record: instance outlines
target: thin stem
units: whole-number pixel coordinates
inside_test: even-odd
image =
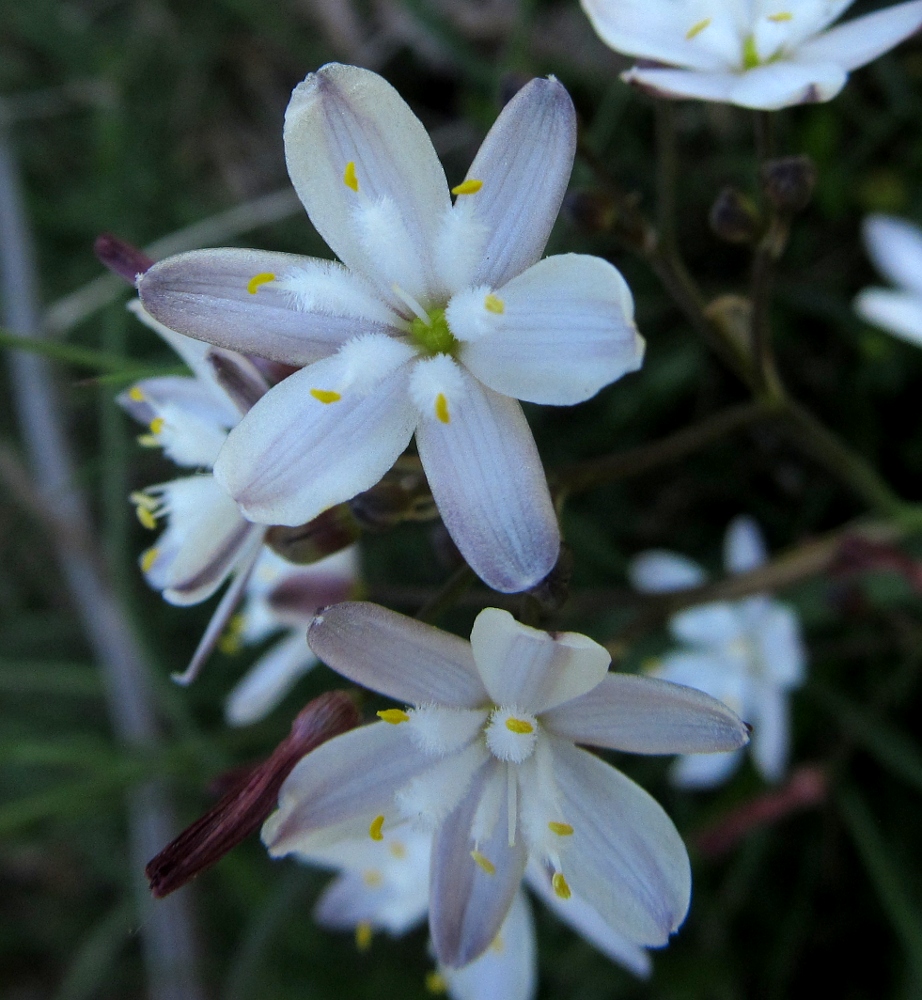
[[[673,101],[665,100],[657,100],[654,105],[657,154],[657,227],[660,247],[668,253],[676,249],[675,221],[676,217],[676,185],[678,166],[678,145]]]

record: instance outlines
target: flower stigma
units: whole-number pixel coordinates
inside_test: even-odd
[[[450,329],[446,318],[444,309],[434,309],[428,315],[428,322],[418,316],[410,322],[409,332],[413,340],[422,350],[426,354],[433,356],[439,354],[453,354],[457,346],[457,341]]]

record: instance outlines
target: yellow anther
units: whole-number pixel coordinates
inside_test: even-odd
[[[137,402],[142,402],[145,398],[143,391],[136,385],[131,388],[128,394],[130,399]]]
[[[447,984],[445,978],[438,972],[433,970],[428,973],[425,978],[425,987],[428,992],[435,995],[440,995],[447,992]]]
[[[471,857],[484,872],[489,875],[494,875],[496,870],[495,865],[480,852],[475,850],[471,852]]]
[[[137,437],[137,443],[143,447],[150,448],[159,447],[161,443],[155,435],[145,434]]]
[[[768,15],[768,20],[777,23],[791,21],[794,15],[790,12],[780,12],[772,15]]]
[[[218,647],[221,652],[227,655],[233,655],[239,652],[241,648],[241,635],[246,621],[245,615],[241,613],[237,613],[231,617],[225,630],[218,643]]]
[[[345,185],[355,192],[359,191],[359,185],[354,161],[349,161],[346,165],[344,170],[343,181]]]
[[[443,393],[438,393],[435,402],[435,413],[439,421],[446,424],[450,423],[450,417],[447,400]]]
[[[505,307],[504,301],[497,296],[492,294],[487,294],[484,300],[484,306],[486,310],[495,314],[499,315],[504,313]]]
[[[510,731],[517,734],[530,734],[534,732],[534,726],[528,721],[510,717],[505,722],[506,728]]]
[[[406,854],[406,849],[403,843],[398,841],[393,841],[389,846],[389,851],[394,858],[399,860],[405,858]]]
[[[154,530],[157,526],[156,518],[150,509],[139,504],[136,508],[136,514],[138,519],[142,526],[149,530]]]
[[[355,941],[357,949],[361,952],[367,951],[372,943],[373,933],[373,929],[370,923],[366,922],[359,922],[355,928]]]
[[[468,179],[450,190],[453,195],[468,195],[476,193],[483,187],[483,181],[478,179]]]
[[[323,404],[330,404],[341,400],[341,394],[333,390],[311,389],[309,394]]]
[[[707,28],[712,22],[712,18],[706,18],[693,25],[686,33],[686,39],[691,40]]]
[[[369,827],[369,835],[372,840],[379,841],[383,840],[383,836],[382,829],[384,824],[385,818],[383,815],[378,815],[371,823]]]
[[[569,824],[553,821],[548,823],[549,830],[559,836],[569,836],[574,834],[574,828]]]
[[[144,507],[150,510],[156,509],[158,502],[156,498],[142,491],[135,491],[130,494],[130,500],[134,505]]]
[[[145,551],[141,557],[140,564],[143,572],[148,574],[158,557],[159,551],[155,546]]]
[[[376,713],[379,718],[390,724],[395,725],[409,721],[410,717],[405,711],[398,709],[388,709],[379,711]]]
[[[490,950],[498,954],[502,954],[505,949],[505,942],[501,935],[497,934],[494,938],[489,947]]]
[[[363,872],[363,882],[370,888],[377,888],[381,886],[383,882],[383,877],[380,871],[372,869]]]
[[[276,275],[269,272],[262,272],[249,279],[247,286],[248,294],[255,295],[259,287],[272,282],[276,280]]]
[[[155,417],[148,426],[153,435],[159,435],[162,431],[165,425],[165,419],[162,417]]]
[[[562,899],[569,899],[572,894],[569,885],[561,872],[556,872],[552,879],[552,884],[555,894]]]

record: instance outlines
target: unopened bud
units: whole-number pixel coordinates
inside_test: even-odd
[[[162,898],[184,885],[213,865],[261,825],[276,807],[280,787],[300,759],[326,741],[355,727],[361,719],[353,699],[344,690],[326,693],[311,701],[296,717],[289,734],[265,762],[254,767],[208,812],[184,831],[147,864],[145,871],[154,898]]]
[[[282,526],[271,526],[266,533],[266,544],[285,560],[296,565],[311,564],[343,549],[357,541],[361,534],[361,527],[353,515],[349,504],[343,503],[330,508],[306,524],[294,527]]]
[[[760,179],[764,195],[779,211],[790,213],[800,212],[809,204],[817,181],[817,171],[813,162],[808,156],[792,156],[773,160],[765,163],[760,170]]]
[[[103,233],[97,237],[94,243],[94,252],[99,261],[110,271],[134,285],[138,275],[147,272],[155,261],[140,249],[110,233]]]
[[[557,562],[549,574],[534,587],[528,591],[528,595],[537,602],[543,615],[552,614],[558,611],[568,599],[574,566],[574,556],[570,546],[563,542]]]
[[[730,243],[739,244],[752,244],[758,239],[762,227],[762,223],[757,209],[752,200],[733,187],[725,187],[719,194],[713,204],[709,214],[709,224],[712,231],[720,238]]]
[[[617,218],[617,208],[612,198],[604,192],[597,190],[577,190],[567,194],[564,199],[562,210],[565,217],[577,228],[588,233],[603,233],[611,230]]]
[[[751,355],[752,303],[748,298],[733,294],[726,294],[717,297],[705,307],[706,318],[719,329],[724,337],[736,345],[738,353],[746,359]]]
[[[359,494],[347,503],[361,528],[370,531],[384,531],[406,522],[434,521],[438,513],[421,466],[415,461],[399,461],[383,480],[369,490]]]

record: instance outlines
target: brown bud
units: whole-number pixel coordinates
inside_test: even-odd
[[[359,712],[350,696],[345,691],[332,691],[312,700],[295,718],[290,733],[265,762],[254,767],[209,811],[185,830],[147,864],[145,871],[154,898],[162,898],[184,885],[213,865],[261,825],[276,806],[280,786],[301,758],[326,741],[355,727],[360,721]]]
[[[794,156],[767,161],[760,170],[760,181],[764,195],[779,211],[787,213],[801,212],[810,202],[817,179],[817,171],[813,162],[808,156]]]
[[[607,194],[598,190],[586,189],[570,192],[565,196],[562,208],[563,215],[578,229],[587,233],[605,233],[611,230],[617,218],[617,209],[613,199]]]
[[[94,252],[100,262],[113,273],[134,285],[138,275],[146,272],[154,264],[154,260],[138,248],[110,233],[102,233],[94,241]]]
[[[534,587],[528,591],[528,595],[537,602],[542,615],[551,614],[559,610],[568,598],[574,567],[574,556],[570,546],[563,542],[557,562],[549,574]]]
[[[725,338],[735,344],[740,355],[745,358],[751,355],[752,302],[747,298],[733,294],[725,294],[715,298],[705,307],[705,314],[709,321],[720,329]]]
[[[405,522],[433,521],[438,515],[427,481],[417,460],[399,462],[377,485],[353,498],[348,505],[361,528],[370,531],[383,531]]]
[[[282,526],[271,526],[266,533],[266,544],[287,561],[299,565],[310,564],[341,550],[357,541],[361,534],[361,527],[352,513],[349,504],[343,503],[330,508],[306,524],[294,527]]]
[[[709,215],[709,224],[712,231],[721,239],[733,244],[753,244],[758,238],[763,227],[757,208],[749,198],[733,187],[725,187],[719,194],[712,206]]]

